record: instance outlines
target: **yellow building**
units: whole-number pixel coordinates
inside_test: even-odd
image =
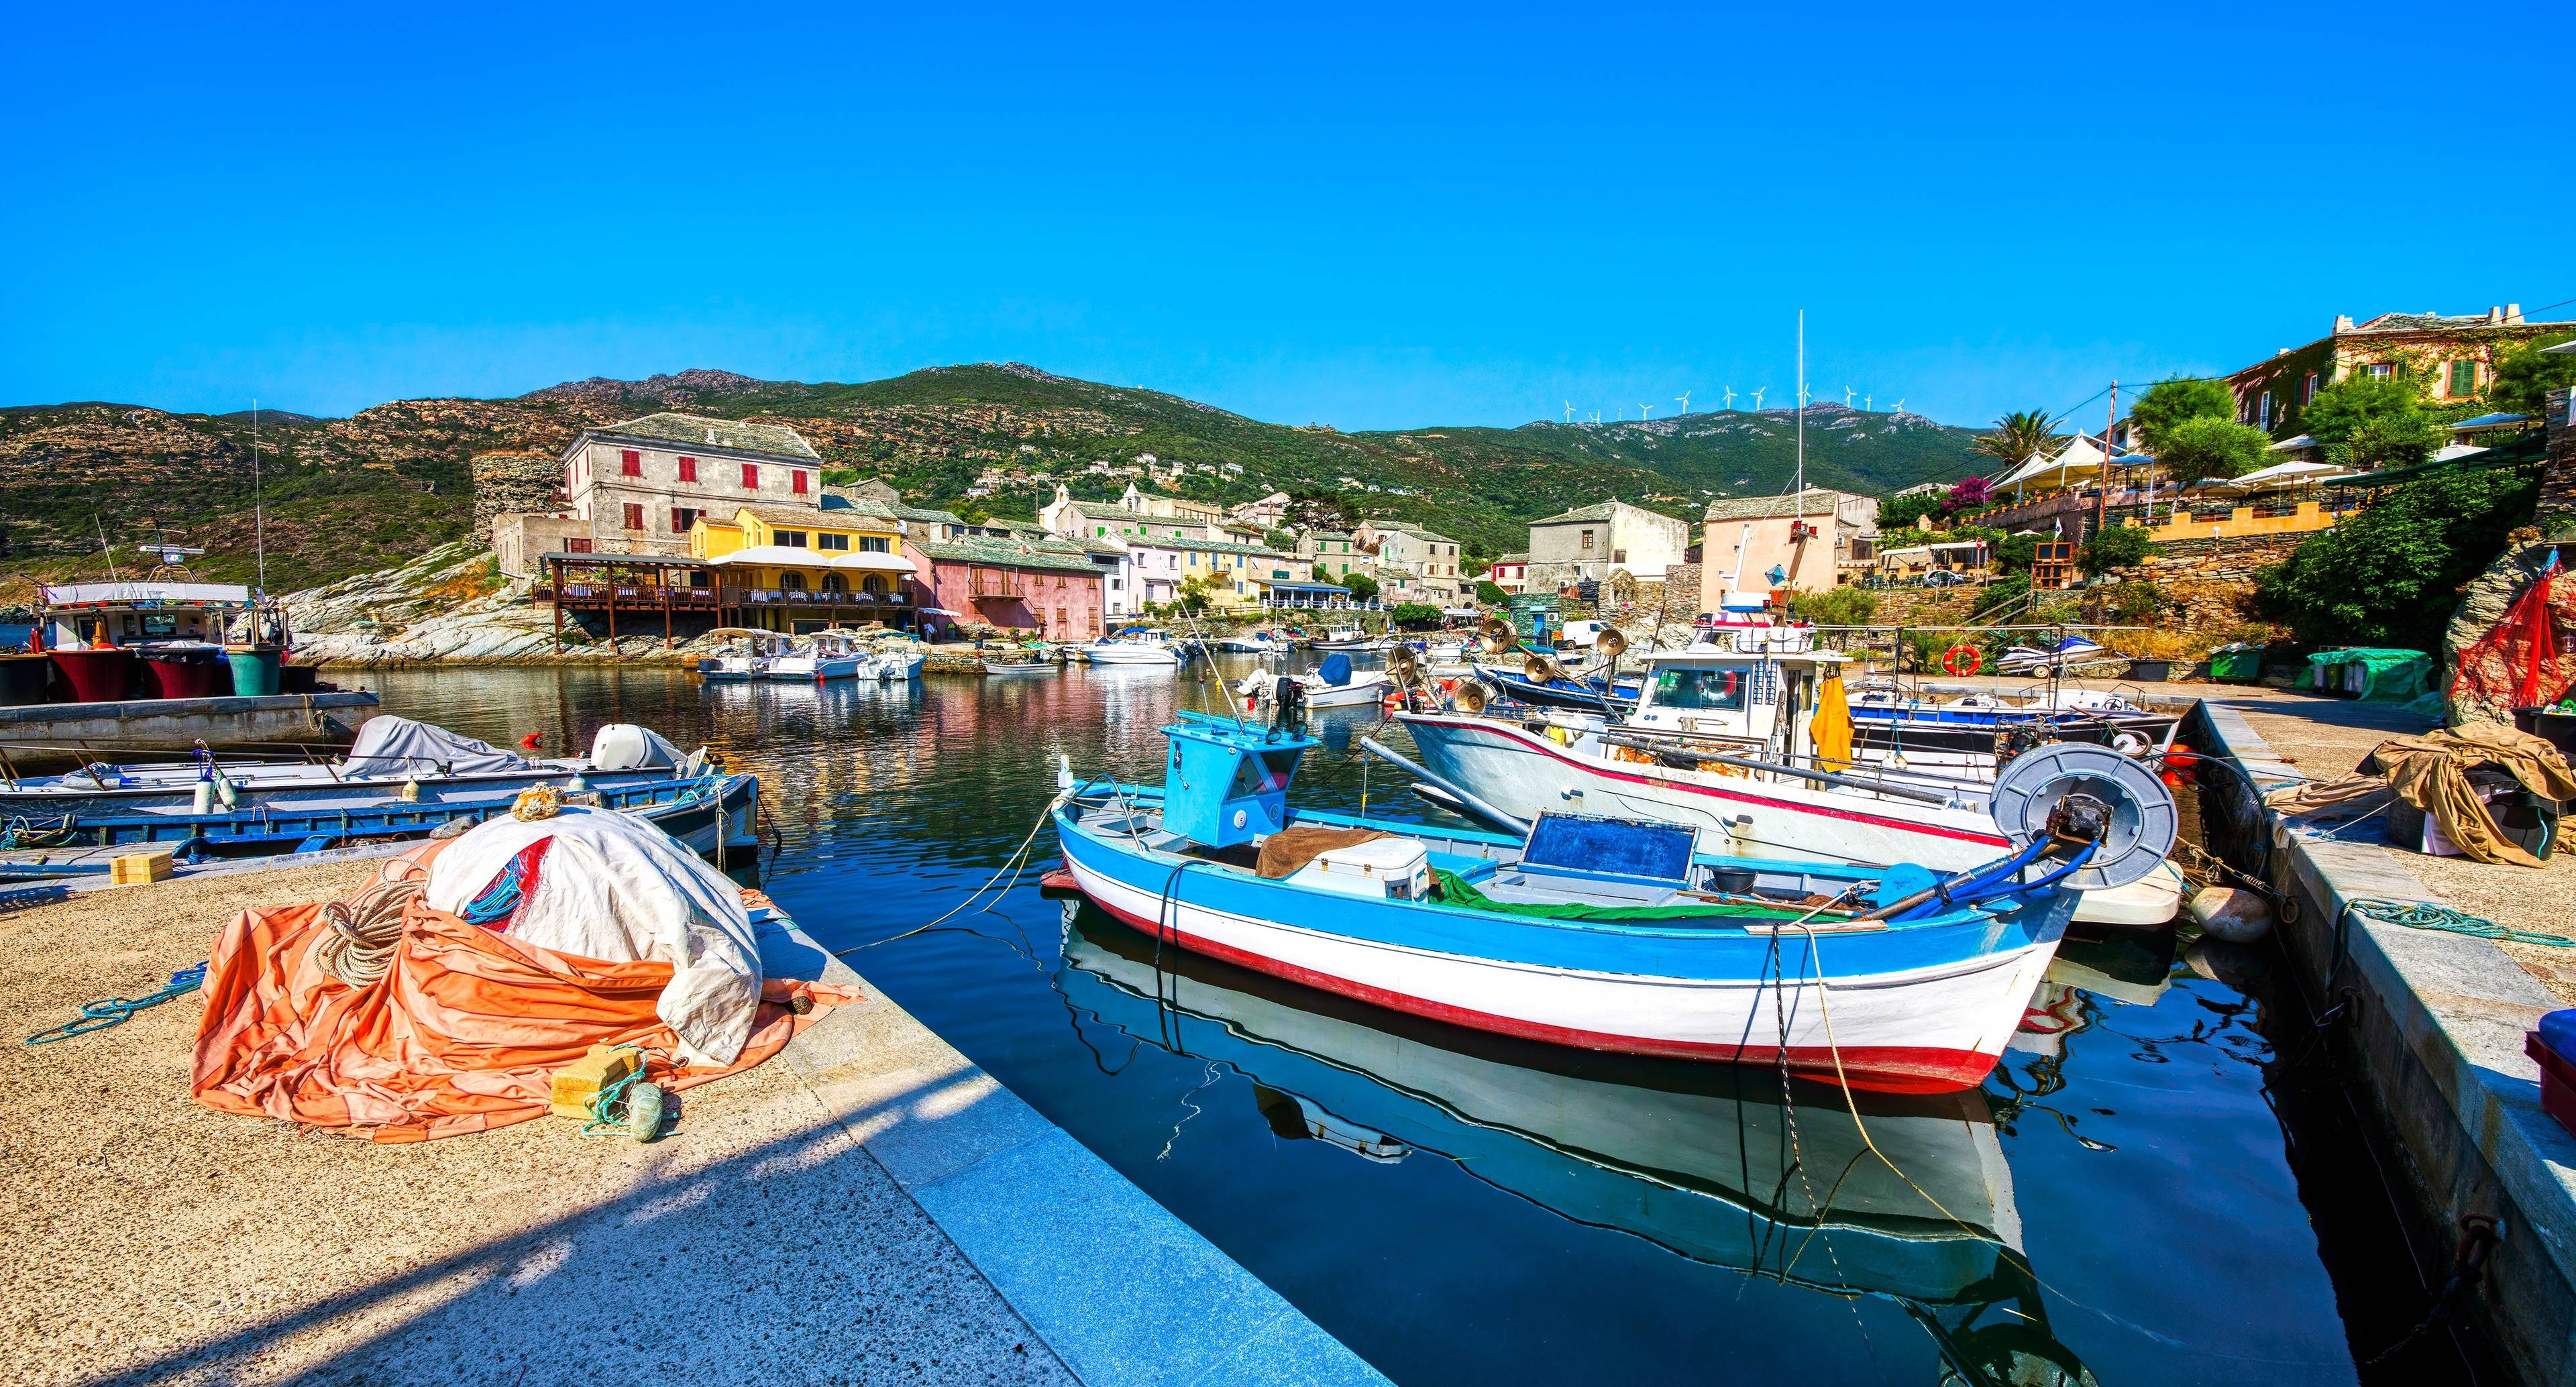
[[[817,509],[742,506],[728,519],[700,516],[689,531],[691,553],[716,573],[726,607],[740,609],[741,623],[783,630],[800,630],[873,619],[899,625],[909,620],[913,604],[909,581],[916,565],[901,554],[902,524],[890,509],[863,499],[852,503],[832,496],[836,504]]]

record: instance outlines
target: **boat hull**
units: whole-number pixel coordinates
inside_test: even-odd
[[[1578,753],[1528,729],[1494,720],[1443,714],[1401,714],[1428,769],[1504,811],[1527,820],[1546,812],[1581,812],[1666,821],[1694,828],[1699,852],[1723,856],[1790,856],[1873,864],[1912,862],[1937,870],[1965,870],[2010,852],[2010,844],[1982,809],[1959,809],[1625,762]],[[2139,883],[2079,893],[2076,921],[2132,928],[2163,926],[2180,910],[2180,876],[2168,863]]]
[[[1582,1049],[1734,1063],[1778,1064],[1807,1077],[1885,1092],[1941,1092],[1976,1086],[1991,1071],[2045,973],[2073,900],[2052,890],[2012,916],[1937,929],[1832,938],[1713,929],[1595,930],[1406,903],[1359,900],[1280,883],[1174,869],[1178,863],[1087,831],[1059,814],[1065,861],[1079,889],[1112,916],[1174,947],[1389,1009],[1478,1030]],[[1887,968],[1851,973],[1841,960],[1877,955],[1896,960]],[[1316,923],[1293,924],[1276,917],[1291,910]]]

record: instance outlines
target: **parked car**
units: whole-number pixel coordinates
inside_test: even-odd
[[[1921,581],[1926,587],[1948,587],[1964,585],[1970,581],[1965,573],[1958,570],[1935,568],[1924,574]]]

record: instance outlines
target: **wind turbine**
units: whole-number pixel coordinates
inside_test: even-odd
[[[1686,391],[1683,396],[1677,397],[1678,402],[1682,406],[1681,413],[1686,414],[1689,412],[1689,402],[1691,391]]]
[[[1759,412],[1762,407],[1761,400],[1768,387],[1760,387],[1751,392],[1755,411]]]
[[[1874,401],[1874,396],[1869,394],[1862,395],[1863,405],[1863,409],[1865,413],[1870,410]]]
[[[1737,393],[1730,386],[1724,389],[1724,405],[1727,410],[1732,410],[1732,402]]]
[[[1857,393],[1852,387],[1846,386],[1846,410],[1850,408],[1852,399]]]
[[[1901,396],[1896,403],[1892,412],[1900,414],[1903,412],[1904,399]]]
[[[1570,400],[1565,401],[1565,422],[1571,424],[1572,420],[1573,410]]]
[[[1650,417],[1650,405],[1640,403],[1641,421],[1643,421]]]

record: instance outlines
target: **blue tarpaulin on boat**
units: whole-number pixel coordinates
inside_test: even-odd
[[[1542,814],[1533,829],[1522,857],[1524,865],[1614,875],[1680,884],[1688,880],[1695,835],[1691,829],[1663,823],[1583,815]]]
[[[1346,654],[1335,652],[1326,657],[1317,667],[1316,673],[1326,684],[1336,688],[1349,685],[1353,671],[1352,663]]]

